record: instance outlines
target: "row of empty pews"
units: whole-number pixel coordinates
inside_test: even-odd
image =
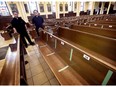
[[[41,28],[41,37],[40,39],[36,39],[36,41],[39,45],[39,48],[41,53],[45,60],[48,64],[62,86],[63,85],[116,85],[116,58],[115,60],[116,52],[116,45],[115,47],[116,41],[116,32],[115,28],[113,25],[115,26],[116,20],[115,19],[115,15],[93,15],[95,16],[91,16],[71,17],[67,17],[59,19],[47,19],[45,24],[45,28],[43,31]],[[104,26],[107,25],[107,29],[106,27],[98,27],[91,24],[95,24],[98,25],[100,24]],[[113,28],[110,28],[109,26],[110,24]],[[80,21],[77,20],[82,20]]]
[[[28,28],[29,33],[34,40],[35,38],[35,40],[39,47],[40,52],[43,57],[58,80],[61,85],[116,85],[116,58],[115,60],[116,52],[116,45],[115,47],[116,41],[116,25],[115,27],[116,21],[116,16],[114,15],[93,15],[91,16],[87,15],[83,15],[85,16],[63,17],[59,19],[44,19],[45,21],[44,25],[46,27],[40,31],[40,38],[36,38],[38,37],[35,30],[35,27],[30,25],[31,22],[26,24]],[[6,56],[6,61],[0,76],[0,84],[3,85],[27,85],[25,69],[24,54],[26,54],[26,52],[24,48],[21,44],[20,37],[17,38],[17,43],[14,45],[10,45],[8,52],[11,53]],[[7,40],[9,39],[8,34],[8,33],[5,29],[4,32],[0,34]],[[9,18],[6,23],[7,24],[12,19],[10,18]],[[2,28],[6,28],[7,25],[6,25],[2,27]],[[13,56],[13,58],[10,57]],[[8,72],[10,73],[5,73]]]

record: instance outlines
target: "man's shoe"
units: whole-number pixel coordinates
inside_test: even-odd
[[[28,48],[28,45],[25,45],[26,48]]]
[[[28,64],[30,62],[26,61],[25,60],[25,64]]]
[[[35,43],[33,42],[29,45],[35,45]]]

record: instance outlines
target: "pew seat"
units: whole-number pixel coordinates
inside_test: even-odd
[[[47,45],[46,44],[44,41],[40,40],[37,42],[39,46],[40,52],[47,63],[52,71],[53,72],[60,83],[62,85],[86,85],[89,83],[85,80],[83,79],[85,78],[83,78],[74,70],[70,66],[64,70],[61,70],[65,67],[68,66],[66,62],[58,55],[55,53],[54,52],[51,48]]]

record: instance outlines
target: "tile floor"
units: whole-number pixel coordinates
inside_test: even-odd
[[[26,48],[27,52],[27,55],[25,55],[25,61],[26,59],[29,63],[25,65],[26,67],[27,81],[29,85],[60,85],[58,81],[49,67],[41,55],[38,48],[37,44],[34,46],[28,46],[30,47]]]

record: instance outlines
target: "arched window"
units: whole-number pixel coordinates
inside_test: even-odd
[[[39,5],[40,9],[40,12],[44,12],[44,6],[41,2]]]
[[[60,4],[60,11],[63,11],[63,4]]]
[[[65,4],[65,11],[68,11],[68,4]]]
[[[27,4],[24,4],[24,6],[26,13],[30,13],[29,12]]]
[[[0,16],[9,16],[10,14],[6,4],[4,1],[0,1]]]
[[[12,11],[12,12],[17,11],[18,13],[17,5],[13,3],[12,4],[11,2],[10,7]]]
[[[48,12],[51,12],[51,4],[49,2],[47,5]]]
[[[75,2],[74,5],[74,9],[76,12],[77,8],[77,2]]]

